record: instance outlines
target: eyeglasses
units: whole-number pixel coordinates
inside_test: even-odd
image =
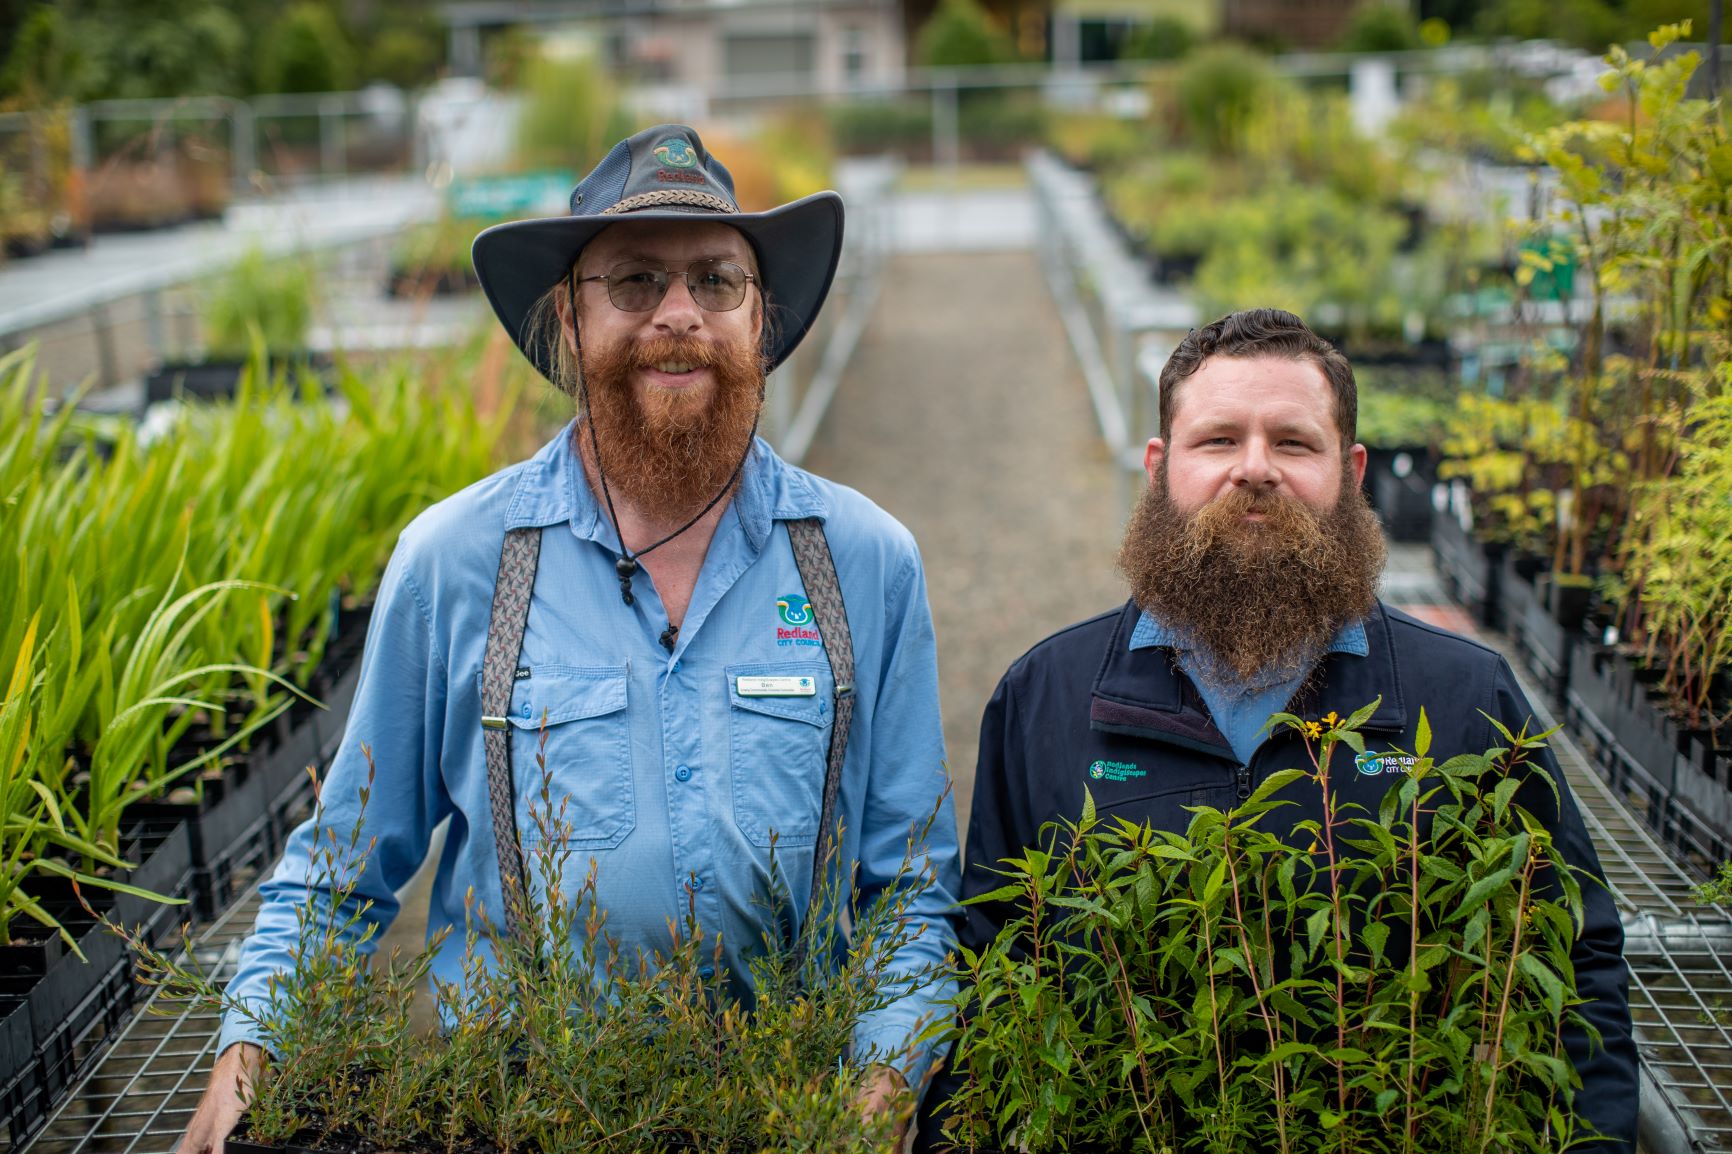
[[[717,259],[690,261],[680,273],[655,261],[630,261],[617,264],[605,275],[579,278],[578,284],[598,281],[606,284],[609,298],[614,307],[627,312],[646,312],[654,309],[661,303],[674,277],[682,278],[695,303],[708,312],[725,312],[737,309],[743,301],[747,284],[757,278],[735,262]]]

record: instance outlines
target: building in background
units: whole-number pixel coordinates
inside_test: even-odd
[[[1220,31],[1226,36],[1277,49],[1327,49],[1336,45],[1347,31],[1358,9],[1365,5],[1366,0],[1220,0]],[[1407,0],[1393,0],[1399,7],[1408,8]]]
[[[898,86],[905,75],[906,45],[900,0],[453,0],[440,8],[450,34],[450,68],[455,75],[481,75],[486,38],[512,26],[556,38],[585,37],[620,80],[652,93],[673,110],[703,111],[710,101],[727,96],[794,91],[837,93],[863,87]]]
[[[1146,42],[1151,37],[1175,36],[1187,45],[1213,36],[1220,28],[1222,0],[1056,0],[1051,4],[1050,59],[1056,65],[1094,64],[1120,59],[1128,54],[1181,55],[1184,47],[1175,44],[1171,53],[1159,51],[1160,45]]]

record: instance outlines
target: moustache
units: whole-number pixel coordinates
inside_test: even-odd
[[[657,364],[672,361],[687,364],[697,368],[708,368],[719,362],[721,355],[714,345],[696,338],[664,337],[644,338],[633,345],[630,362],[633,369],[650,368]]]

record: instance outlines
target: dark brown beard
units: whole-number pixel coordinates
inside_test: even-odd
[[[1309,673],[1342,626],[1370,615],[1386,553],[1379,523],[1348,470],[1339,499],[1330,511],[1321,515],[1296,499],[1239,488],[1188,515],[1169,499],[1164,469],[1140,499],[1128,525],[1118,560],[1137,604],[1202,651],[1200,667],[1222,686],[1235,681],[1266,683]],[[1261,523],[1243,520],[1252,511],[1264,514]]]
[[[764,373],[756,345],[743,343],[725,347],[688,338],[661,338],[641,343],[627,342],[605,350],[582,349],[583,377],[587,390],[588,419],[592,421],[606,483],[641,513],[655,521],[679,521],[698,513],[728,482],[746,450],[762,405]],[[633,372],[668,359],[710,368],[716,385],[706,397],[655,389],[641,402],[631,386]]]

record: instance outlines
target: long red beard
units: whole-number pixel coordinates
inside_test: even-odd
[[[604,350],[583,349],[583,372],[588,411],[607,484],[651,520],[680,520],[694,515],[726,485],[746,451],[762,405],[765,370],[753,344],[722,346],[689,338],[668,338],[622,343]],[[641,400],[631,384],[634,373],[655,363],[672,360],[709,368],[715,381],[711,391],[692,393],[653,388]]]
[[[1367,617],[1373,608],[1386,551],[1380,526],[1349,471],[1334,508],[1321,514],[1293,498],[1236,490],[1188,514],[1171,502],[1164,471],[1144,493],[1128,525],[1118,560],[1137,604],[1203,649],[1203,669],[1214,671],[1219,682],[1272,680],[1308,672],[1342,625]],[[1246,513],[1263,513],[1263,522],[1246,522]]]

